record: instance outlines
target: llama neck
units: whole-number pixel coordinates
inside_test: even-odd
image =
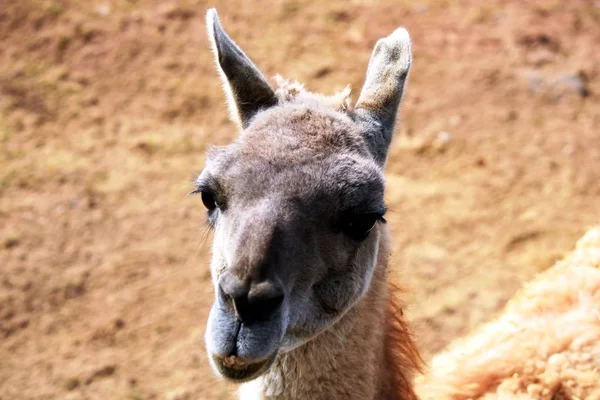
[[[409,369],[418,369],[418,357],[400,314],[391,319],[388,297],[387,260],[387,240],[383,240],[379,253],[379,260],[367,294],[333,326],[306,344],[288,353],[280,355],[266,374],[254,381],[242,385],[240,392],[240,400],[260,400],[264,399],[281,400],[310,399],[315,400],[335,399],[346,400],[417,400],[408,377]],[[400,322],[400,326],[394,326],[390,321]]]

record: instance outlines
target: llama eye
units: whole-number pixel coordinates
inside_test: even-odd
[[[374,228],[377,221],[382,219],[381,215],[374,213],[367,214],[357,214],[346,217],[343,227],[344,232],[349,236],[354,239],[358,240],[362,240],[366,238],[371,230]]]
[[[204,205],[207,209],[208,211],[212,211],[218,208],[218,204],[217,204],[213,194],[212,193],[207,191],[203,191],[202,193],[201,191],[201,198]]]

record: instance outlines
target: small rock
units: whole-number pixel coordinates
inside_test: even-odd
[[[575,149],[573,143],[566,143],[561,150],[562,153],[568,156],[572,155],[574,153]]]
[[[448,305],[447,305],[443,307],[442,312],[447,315],[454,315],[456,312],[456,308],[452,306]]]
[[[460,115],[453,115],[449,120],[450,125],[454,127],[458,126],[461,122],[462,119]]]
[[[115,374],[116,370],[116,366],[114,365],[107,365],[93,372],[93,374],[85,381],[86,385],[88,385],[92,383],[96,379],[109,377]]]
[[[525,71],[524,77],[531,93],[542,93],[550,102],[556,102],[566,95],[575,95],[584,98],[590,95],[587,76],[582,72],[571,72],[558,75],[553,78],[547,79],[542,78],[538,72],[534,70]]]
[[[125,323],[124,320],[120,319],[116,319],[114,323],[115,328],[119,330],[124,328],[125,327]]]
[[[16,247],[20,244],[20,238],[17,236],[10,236],[4,240],[4,246],[6,249],[10,249]]]
[[[107,4],[102,4],[104,5],[100,5],[96,10],[96,13],[101,16],[105,16],[109,14],[111,10],[111,7]]]
[[[451,140],[451,136],[449,132],[445,131],[440,131],[435,138],[435,139],[432,144],[433,148],[440,152],[444,151]]]
[[[317,69],[313,74],[314,78],[322,78],[330,74],[334,70],[330,67],[332,66],[325,65]]]
[[[72,378],[68,380],[66,384],[66,389],[69,391],[73,390],[80,386],[81,383],[79,379],[77,378]]]
[[[365,35],[362,29],[357,25],[350,25],[350,27],[347,31],[346,34],[349,42],[355,44],[360,43],[364,40],[365,36]]]
[[[525,73],[525,78],[527,82],[530,92],[535,93],[541,92],[542,91],[544,87],[544,83],[542,79],[539,74],[536,71],[530,70]]]
[[[534,33],[525,34],[517,38],[517,43],[525,49],[530,51],[543,48],[548,50],[556,54],[560,49],[560,44],[558,40],[555,36],[548,34],[544,32],[538,32]]]
[[[451,136],[449,132],[443,131],[442,131],[438,133],[437,137],[437,141],[441,143],[446,143],[450,141],[451,140]]]
[[[169,391],[165,396],[167,400],[189,400],[192,398],[190,393],[187,389],[183,388],[180,388]]]
[[[505,116],[505,121],[514,121],[518,119],[519,115],[517,111],[515,110],[511,110],[507,112]]]
[[[336,22],[347,22],[351,20],[351,15],[345,10],[338,10],[330,13],[329,15],[332,20]]]
[[[587,78],[584,73],[580,72],[575,73],[565,73],[558,76],[554,79],[550,86],[550,91],[553,97],[560,97],[568,93],[573,93],[578,95],[581,97],[586,97],[590,94],[587,83]]]

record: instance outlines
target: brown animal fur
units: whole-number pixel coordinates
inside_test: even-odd
[[[600,400],[600,227],[589,231],[578,243],[575,251],[553,267],[525,286],[522,291],[509,302],[502,315],[494,321],[484,326],[474,334],[453,344],[450,348],[433,359],[430,373],[418,381],[417,390],[423,400],[511,399],[537,399],[542,400],[575,399]]]
[[[400,300],[400,296],[403,292],[399,285],[391,281],[388,281],[388,312],[386,320],[387,324],[387,328],[384,349],[385,347],[385,361],[386,369],[391,376],[390,381],[391,385],[382,394],[382,398],[387,399],[398,399],[417,400],[418,398],[414,391],[412,383],[412,374],[416,372],[423,372],[422,366],[423,361],[415,345],[409,328],[404,318],[403,306]]]

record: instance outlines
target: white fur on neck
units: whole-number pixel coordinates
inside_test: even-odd
[[[262,400],[270,398],[275,398],[283,394],[284,388],[284,379],[279,369],[275,370],[271,369],[268,373],[254,380],[241,385],[239,392],[241,400]]]
[[[264,394],[265,390],[263,381],[262,376],[252,381],[245,383],[240,386],[239,391],[240,400],[265,400]]]

